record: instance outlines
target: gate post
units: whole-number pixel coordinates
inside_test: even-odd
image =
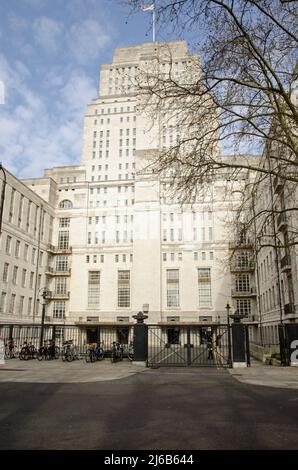
[[[232,323],[232,338],[233,360],[233,368],[242,367],[247,367],[246,348],[246,331],[245,326],[241,323]]]
[[[137,365],[145,365],[148,357],[148,326],[143,321],[149,317],[141,312],[137,314],[132,317],[138,322],[134,326],[133,340],[134,358],[133,363]]]
[[[288,350],[289,365],[292,366],[298,366],[298,324],[292,324],[288,323],[290,324],[285,324],[286,336],[286,346]]]

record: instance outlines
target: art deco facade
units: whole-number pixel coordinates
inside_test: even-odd
[[[46,318],[48,322],[67,323],[132,321],[132,316],[141,309],[143,304],[149,304],[149,322],[154,323],[175,320],[182,322],[226,321],[226,303],[234,298],[234,306],[252,321],[256,321],[257,311],[254,259],[245,254],[250,247],[243,247],[240,258],[230,271],[231,244],[240,245],[231,228],[234,211],[239,207],[239,195],[250,176],[242,173],[237,181],[231,181],[227,173],[218,173],[201,196],[191,205],[182,205],[169,196],[169,179],[162,180],[144,169],[152,156],[157,154],[162,146],[172,145],[178,135],[174,126],[160,128],[158,120],[149,126],[148,118],[142,110],[134,86],[138,69],[149,67],[162,43],[146,43],[138,46],[116,49],[112,63],[101,66],[99,97],[88,105],[85,117],[83,155],[80,165],[46,169],[43,178],[18,181],[9,174],[2,225],[0,270],[1,276],[1,322],[38,321],[38,294],[40,287],[46,285],[52,294],[46,307]],[[190,61],[185,41],[165,44],[170,51],[175,74],[179,76]]]

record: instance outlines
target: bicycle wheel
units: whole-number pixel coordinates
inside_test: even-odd
[[[38,361],[42,361],[44,358],[44,348],[40,348],[40,350],[38,352],[37,357]]]
[[[116,351],[113,349],[111,352],[111,358],[110,358],[112,363],[115,363],[116,361]]]
[[[60,357],[60,348],[57,346],[55,346],[55,354],[54,358],[57,359]]]
[[[86,354],[85,359],[87,363],[91,362],[91,352],[89,349]]]
[[[97,354],[97,360],[100,361],[104,359],[104,353],[103,349],[100,349]]]
[[[74,360],[74,356],[72,352],[70,351],[69,350],[66,354],[66,358],[67,362],[72,362]]]

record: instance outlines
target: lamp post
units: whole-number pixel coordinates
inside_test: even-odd
[[[229,304],[229,302],[228,301],[226,307],[227,313],[227,317],[228,335],[228,345],[229,363],[230,367],[232,367],[232,359],[231,342],[231,336],[230,319],[230,313],[229,313],[231,308]]]
[[[48,287],[44,287],[40,289],[39,293],[43,300],[42,307],[41,329],[40,340],[40,349],[43,345],[44,330],[45,316],[45,307],[50,298],[51,294],[51,292],[46,288]]]
[[[2,222],[4,206],[5,195],[6,183],[7,180],[6,173],[1,163],[0,164],[0,170],[2,171],[3,175],[2,185],[1,192],[1,196],[0,215],[0,236],[2,232]]]

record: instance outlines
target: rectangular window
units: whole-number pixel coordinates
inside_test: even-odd
[[[171,308],[172,307],[179,307],[179,270],[173,270],[167,270],[167,306]]]
[[[251,304],[250,299],[238,299],[237,302],[237,310],[240,315],[246,316],[250,315],[251,311]]]
[[[58,249],[68,249],[69,247],[69,231],[59,231],[58,238]]]
[[[65,318],[65,301],[55,301],[53,307],[53,317],[56,318],[62,319]]]
[[[4,312],[5,311],[6,301],[6,294],[7,296],[6,292],[2,292],[1,294],[0,303],[0,312]]]
[[[36,248],[32,248],[32,251],[31,264],[35,264],[36,252]]]
[[[56,276],[55,283],[55,293],[58,294],[66,294],[67,284],[67,279],[64,277],[59,277],[61,276],[57,277]]]
[[[100,295],[100,271],[89,271],[88,274],[88,308],[97,308],[99,307]]]
[[[30,279],[29,286],[32,290],[33,287],[34,279],[34,272],[30,272]]]
[[[68,228],[70,225],[70,218],[60,218],[59,221],[59,227],[62,228]]]
[[[122,271],[118,271],[118,307],[130,307],[130,271],[126,270],[120,270]]]
[[[2,276],[3,282],[8,282],[8,277],[9,267],[9,263],[4,263],[3,274],[3,278]]]
[[[9,313],[12,313],[13,315],[15,307],[15,302],[16,296],[15,294],[11,294],[11,296],[9,308]]]
[[[32,299],[30,296],[28,300],[28,305],[27,312],[28,316],[30,316],[32,312]]]
[[[198,271],[198,282],[199,302],[199,306],[202,307],[206,307],[211,306],[212,302],[211,295],[211,269],[209,268],[199,268]]]
[[[239,292],[248,292],[250,291],[250,287],[249,276],[248,274],[240,274],[236,276],[236,291]]]
[[[19,309],[18,313],[21,315],[23,314],[24,302],[24,296],[20,296]]]
[[[22,287],[26,287],[26,279],[27,271],[28,270],[24,269],[22,271]]]
[[[6,243],[6,254],[10,254],[11,250],[11,244],[12,238],[11,236],[7,236]]]
[[[13,271],[12,283],[15,285],[17,284],[18,267],[19,266],[14,266]]]
[[[24,249],[24,260],[27,261],[28,261],[28,257],[29,245],[27,244],[25,244]]]
[[[15,252],[15,257],[18,258],[19,258],[20,254],[20,246],[21,242],[18,240],[16,241]]]
[[[68,256],[57,256],[56,259],[56,271],[59,272],[66,272],[68,269]]]

